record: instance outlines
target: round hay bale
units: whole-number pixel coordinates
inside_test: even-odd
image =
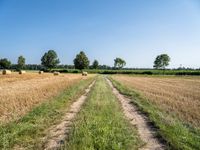
[[[87,76],[89,74],[86,72],[82,72],[82,76]]]
[[[21,70],[20,69],[19,74],[25,74],[27,72],[23,70]]]
[[[54,72],[53,74],[56,76],[60,74],[60,72]]]
[[[43,71],[39,71],[39,74],[43,74],[45,72]]]
[[[2,73],[3,75],[7,75],[11,74],[11,71],[9,70],[3,70]]]

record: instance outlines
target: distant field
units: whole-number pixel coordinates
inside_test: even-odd
[[[56,95],[65,89],[69,86],[75,84],[81,80],[85,78],[80,75],[81,74],[66,74],[64,75],[62,74],[58,76],[54,76],[53,74],[47,73],[40,75],[36,73],[28,73],[21,75],[17,73],[13,73],[10,75],[0,75],[0,122],[7,122],[13,119],[15,119],[25,114],[35,106],[48,99]]]
[[[127,86],[132,88],[136,91],[140,93],[144,96],[151,102],[168,113],[179,117],[183,122],[191,124],[194,126],[199,127],[200,125],[200,77],[165,77],[136,76],[120,75],[116,75],[112,77],[116,80],[119,81]]]
[[[118,69],[120,70],[116,69],[86,69],[84,70],[88,72],[88,73],[92,73],[107,74],[137,74],[141,75],[139,74],[150,75],[193,75],[195,76],[200,75],[200,70],[168,70],[162,71],[164,70],[148,69]],[[82,71],[75,69],[54,69],[52,70],[59,71],[65,73],[79,73]]]
[[[85,69],[83,70],[89,72],[87,73],[96,74],[127,74],[144,75],[174,75],[181,76],[185,75],[200,76],[200,69],[198,70],[170,70],[168,69],[164,71],[163,70],[149,69]],[[56,69],[52,69],[51,72],[56,71],[58,71],[62,73],[73,73],[73,74],[77,73],[81,73],[81,70],[76,69],[72,69],[54,68]],[[40,70],[27,70],[27,72],[37,72]],[[1,71],[0,69],[0,73],[1,75]]]

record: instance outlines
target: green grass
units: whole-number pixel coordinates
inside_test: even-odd
[[[141,141],[139,139],[135,128],[134,128],[124,119],[120,104],[119,103],[116,98],[113,94],[111,89],[102,76],[100,76],[97,81],[85,103],[84,107],[78,115],[77,120],[74,122],[73,127],[68,140],[63,148],[63,149],[78,150],[78,149],[85,150],[122,150],[137,149],[141,145]]]
[[[45,131],[47,128],[59,121],[61,117],[72,102],[74,100],[83,93],[85,88],[92,82],[93,78],[91,78],[86,80],[82,80],[76,84],[69,87],[57,96],[55,97],[35,108],[30,112],[19,120],[3,125],[0,126],[0,149],[11,149],[14,147],[23,147],[27,149],[42,149],[42,145],[41,138],[46,135]]]
[[[169,149],[188,150],[196,150],[200,149],[200,130],[196,128],[186,125],[175,117],[173,117],[162,110],[158,108],[142,96],[133,90],[126,86],[120,83],[112,78],[110,78],[115,87],[123,94],[129,96],[132,100],[133,104],[137,105],[140,110],[146,114],[155,126],[159,129],[158,132],[158,136],[161,136],[166,142]]]

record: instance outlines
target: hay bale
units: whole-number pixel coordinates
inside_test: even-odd
[[[60,74],[60,72],[55,72],[53,73],[55,76]]]
[[[7,75],[11,74],[11,71],[9,70],[3,70],[2,73],[3,75]]]
[[[43,74],[45,72],[43,71],[39,71],[39,74]]]
[[[21,70],[20,69],[19,74],[25,74],[27,72],[22,70]]]
[[[87,76],[89,74],[86,72],[82,72],[82,76]]]

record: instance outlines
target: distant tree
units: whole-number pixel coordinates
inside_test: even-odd
[[[95,59],[92,65],[93,70],[94,69],[98,69],[99,67],[99,62],[96,60]]]
[[[152,66],[156,69],[161,69],[165,70],[165,67],[169,65],[170,59],[170,57],[166,54],[160,54],[162,55],[158,55],[155,60],[154,62],[154,66]]]
[[[6,58],[2,58],[4,59],[0,59],[0,68],[6,69],[10,68],[11,64],[11,62]]]
[[[111,69],[113,68],[107,65],[99,65],[99,67],[97,68],[102,69]]]
[[[51,69],[57,66],[60,62],[56,53],[54,50],[50,50],[44,54],[41,59],[41,64],[48,69]]]
[[[89,67],[89,59],[88,58],[82,50],[79,54],[77,54],[75,59],[74,60],[74,64],[76,69],[81,69],[79,70],[85,69]]]
[[[25,58],[23,56],[19,56],[18,59],[18,69],[20,70],[24,68],[25,66]]]
[[[125,60],[124,60],[120,58],[116,58],[115,60],[114,58],[114,66],[115,68],[119,68],[119,69],[123,68],[126,64]]]

